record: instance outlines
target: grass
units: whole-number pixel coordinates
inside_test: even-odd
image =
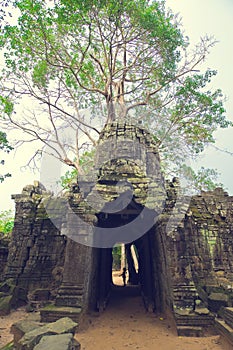
[[[13,350],[14,348],[14,344],[12,340],[11,342],[4,346],[5,347],[0,348],[0,350]]]

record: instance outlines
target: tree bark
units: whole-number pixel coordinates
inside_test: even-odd
[[[138,283],[138,275],[136,271],[134,261],[132,255],[131,248],[131,244],[127,244],[126,246],[125,244],[126,251],[126,255],[128,266],[128,270],[129,274],[128,283],[130,284],[137,285]]]

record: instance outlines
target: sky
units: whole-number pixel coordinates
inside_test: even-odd
[[[218,73],[213,82],[213,88],[220,88],[226,96],[226,101],[225,105],[227,118],[233,122],[233,90],[232,86],[233,78],[233,0],[167,0],[166,3],[175,13],[179,12],[182,18],[183,28],[190,39],[191,44],[197,42],[199,38],[207,35],[213,35],[218,42],[211,51],[205,63],[206,67],[216,69]],[[198,163],[198,167],[203,166],[216,169],[219,174],[219,182],[223,183],[229,194],[233,196],[233,183],[232,179],[233,169],[233,156],[225,152],[218,151],[213,146],[208,148]],[[214,135],[216,140],[215,147],[226,150],[233,153],[233,128],[219,130]]]
[[[206,35],[213,35],[218,42],[211,51],[205,63],[206,67],[216,69],[218,73],[213,82],[213,88],[221,88],[227,99],[225,105],[227,113],[227,118],[233,121],[233,54],[233,0],[166,0],[167,6],[171,8],[174,13],[179,13],[182,19],[183,29],[186,35],[190,37],[190,42],[194,44],[198,42],[200,38]],[[30,147],[28,146],[20,149],[5,156],[6,165],[1,170],[3,169],[12,173],[12,177],[7,179],[0,186],[0,211],[3,210],[14,208],[14,203],[11,199],[11,194],[20,194],[24,186],[40,179],[40,174],[25,170],[24,166],[27,162],[30,156]],[[197,167],[205,166],[216,169],[220,175],[218,180],[222,183],[230,195],[233,195],[233,183],[232,179],[233,169],[233,156],[225,152],[219,151],[215,148],[209,147],[198,162]],[[233,153],[233,128],[218,130],[214,135],[216,140],[215,146]]]

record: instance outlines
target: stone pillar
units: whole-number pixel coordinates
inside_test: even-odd
[[[65,255],[65,260],[63,276],[63,280],[56,299],[56,306],[63,306],[82,307],[83,303],[85,284],[86,277],[90,272],[90,266],[87,266],[88,257],[91,253],[91,248],[83,245],[69,238],[68,238]]]
[[[61,317],[69,317],[76,321],[80,322],[82,316],[85,312],[89,305],[92,272],[93,248],[91,244],[93,237],[94,228],[93,223],[96,218],[91,212],[91,210],[82,199],[80,193],[71,193],[67,200],[68,205],[63,207],[67,210],[64,214],[66,215],[66,219],[60,233],[67,235],[67,240],[62,282],[57,295],[54,307],[41,309],[41,322],[48,322],[55,321]]]

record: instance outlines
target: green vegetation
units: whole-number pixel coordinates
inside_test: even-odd
[[[31,158],[32,162],[45,151],[58,159],[65,164],[74,168],[81,174],[85,172],[81,158],[84,150],[90,151],[91,147],[95,147],[101,129],[106,122],[120,118],[144,125],[155,135],[163,164],[165,174],[178,175],[184,168],[187,159],[197,157],[209,143],[214,143],[214,130],[227,127],[232,124],[225,118],[224,97],[220,89],[212,90],[209,86],[217,72],[211,69],[203,70],[202,65],[215,42],[213,38],[207,36],[201,39],[194,50],[190,50],[188,38],[184,34],[178,17],[166,8],[166,1],[130,0],[115,1],[89,0],[80,1],[60,0],[45,1],[41,0],[8,0],[8,10],[15,8],[11,13],[13,20],[8,21],[8,13],[2,13],[3,24],[0,39],[0,43],[5,59],[5,65],[1,73],[1,110],[5,125],[10,125],[23,132],[23,138],[17,142],[39,141],[41,145]],[[29,96],[32,108],[24,114],[17,112],[17,102],[26,101]],[[64,139],[62,131],[68,127],[74,129],[74,141]],[[91,118],[87,118],[82,112],[83,108],[91,108]],[[85,135],[86,140],[82,142],[81,135]],[[197,181],[202,181],[203,177],[199,176]],[[98,116],[99,125],[94,117]]]
[[[1,212],[0,213],[0,232],[4,233],[5,235],[9,235],[12,231],[14,224],[14,215],[12,211],[13,210],[6,210]]]
[[[0,349],[1,350],[13,350],[14,349],[14,345],[13,341],[9,343]]]
[[[217,187],[221,187],[223,188],[225,186],[217,181],[218,175],[217,171],[213,169],[201,167],[198,171],[195,172],[191,167],[184,165],[183,164],[182,170],[186,180],[187,180],[194,189],[209,191],[213,190]]]
[[[115,246],[114,246],[112,251],[113,261],[112,268],[115,270],[120,270],[121,268],[121,245],[117,245]]]
[[[93,168],[94,162],[95,149],[90,150],[92,151],[87,151],[83,152],[80,158],[79,163],[80,167],[82,167],[82,169],[83,173],[88,174],[89,171]],[[60,182],[63,189],[68,189],[70,184],[74,182],[77,182],[78,176],[78,170],[75,168],[70,171],[68,169],[66,172],[61,178]]]
[[[12,148],[9,144],[6,137],[6,133],[0,131],[0,151],[5,151],[3,152],[9,153]],[[1,174],[0,172],[0,182],[3,182],[5,178],[9,177],[12,175],[8,173],[4,174]],[[3,165],[4,165],[5,161],[0,159],[0,164]]]

